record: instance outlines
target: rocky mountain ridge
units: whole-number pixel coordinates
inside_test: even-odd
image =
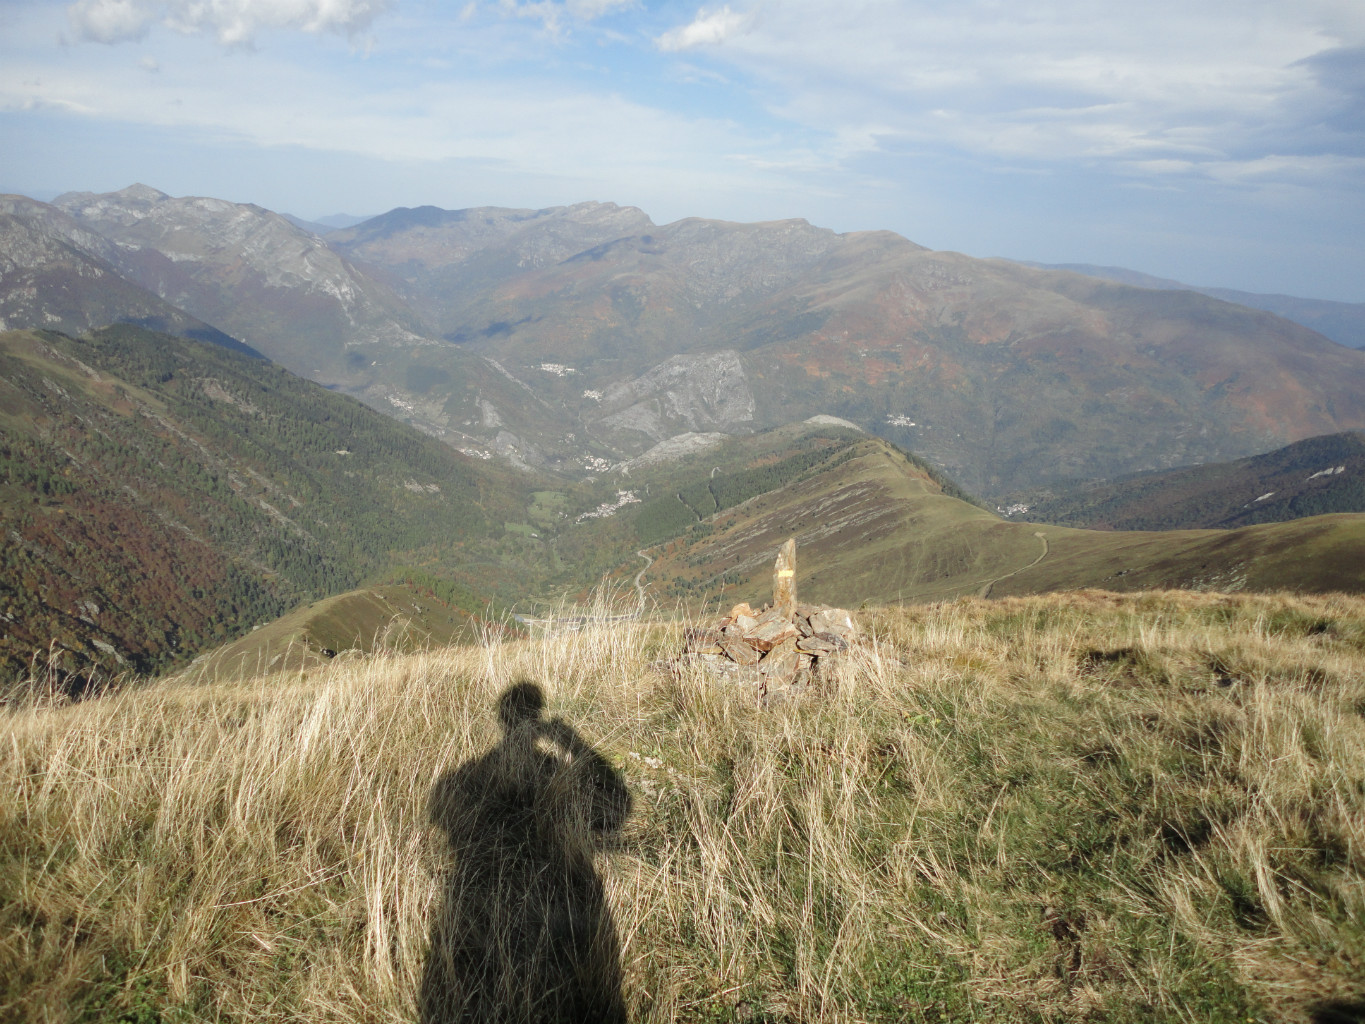
[[[579,475],[632,458],[677,433],[757,431],[815,415],[834,415],[924,455],[976,492],[999,499],[1057,480],[1101,477],[1247,455],[1309,436],[1365,427],[1365,357],[1273,315],[1186,292],[1154,292],[1067,273],[928,250],[889,232],[836,233],[798,221],[746,224],[690,219],[658,227],[642,211],[600,202],[539,210],[403,208],[321,238],[262,208],[209,199],[175,199],[142,185],[107,195],[67,194],[49,209],[67,213],[122,275],[316,381],[343,390],[460,448],[498,454],[514,464]]]
[[[16,327],[37,327],[78,334],[116,322],[129,322],[166,332],[207,341],[250,354],[260,354],[169,302],[126,279],[115,265],[119,258],[117,246],[51,206],[19,196],[0,196],[0,331]]]
[[[316,380],[345,379],[351,347],[360,342],[420,347],[426,341],[417,322],[388,288],[357,270],[321,240],[274,213],[252,205],[198,197],[174,198],[145,186],[137,185],[112,194],[65,193],[51,203],[86,229],[115,244],[110,259],[125,277],[269,354],[272,359]]]

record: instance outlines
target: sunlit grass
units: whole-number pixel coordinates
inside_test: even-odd
[[[323,668],[232,683],[163,682],[76,704],[20,707],[4,712],[0,778],[0,1020],[412,1021],[447,850],[426,814],[435,779],[497,743],[496,699],[512,683],[530,679],[545,688],[549,713],[571,724],[622,772],[635,800],[628,824],[596,857],[615,920],[631,1017],[642,1021],[1311,1020],[1315,1007],[1365,996],[1365,599],[1082,593],[864,612],[865,635],[816,694],[760,708],[751,692],[658,666],[680,646],[681,622],[632,623],[535,640],[335,660]]]

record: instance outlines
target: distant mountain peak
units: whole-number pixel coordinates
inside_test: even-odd
[[[128,199],[155,202],[171,198],[167,193],[141,183],[135,183],[114,193],[117,196]]]

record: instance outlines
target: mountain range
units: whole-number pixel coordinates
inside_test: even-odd
[[[1310,436],[1365,427],[1365,357],[1281,317],[1194,293],[1138,288],[1071,273],[928,250],[888,231],[839,234],[798,221],[746,224],[690,219],[657,227],[642,211],[598,202],[545,210],[402,208],[322,237],[260,207],[209,199],[173,198],[143,185],[111,194],[63,194],[51,204],[28,203],[30,221],[46,217],[66,246],[102,258],[121,277],[304,376],[347,393],[454,445],[550,472],[583,475],[641,454],[658,443],[683,433],[747,434],[822,413],[839,416],[921,455],[975,492],[999,501],[1056,480],[1093,479],[1255,454]],[[25,314],[38,327],[50,312],[40,302]],[[49,265],[39,252],[25,274]]]

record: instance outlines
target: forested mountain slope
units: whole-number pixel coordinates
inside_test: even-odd
[[[120,325],[81,339],[34,331],[0,333],[0,526],[6,537],[0,570],[1,660],[8,676],[52,644],[60,671],[79,675],[98,662],[148,671],[275,616],[303,600],[340,592],[395,564],[438,551],[451,571],[480,562],[479,544],[521,500],[507,471],[483,464],[271,364],[214,346]],[[497,564],[467,571],[483,594],[497,587]]]

